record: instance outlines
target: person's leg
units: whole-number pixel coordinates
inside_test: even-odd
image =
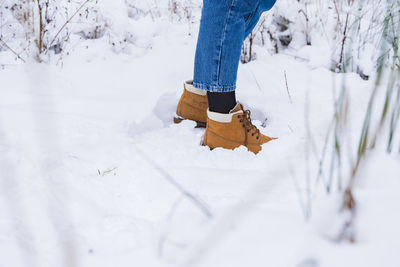
[[[221,92],[216,92],[208,91],[207,95],[210,111],[222,113],[229,113],[237,104],[235,91]],[[263,0],[256,5],[255,11],[251,13],[246,17],[245,22],[245,33],[243,37],[243,42],[247,37],[252,31],[258,22],[263,12],[271,8],[274,4],[276,0]]]
[[[256,10],[251,17],[247,19],[246,28],[245,32],[244,39],[249,35],[254,28],[258,22],[263,12],[264,12],[272,8],[276,2],[276,0],[260,0],[258,6]]]
[[[204,0],[199,34],[198,39],[196,52],[193,85],[197,88],[202,89],[207,91],[208,102],[210,111],[222,113],[229,113],[236,105],[235,91],[236,87],[237,72],[240,56],[242,43],[245,37],[249,19],[253,18],[259,7],[259,0],[254,0],[250,1],[244,0]]]
[[[242,42],[254,27],[262,12],[264,2],[271,2],[276,0],[204,0],[204,4],[196,53],[193,85],[197,88],[207,90],[208,104],[206,129],[203,138],[203,144],[211,148],[219,148],[234,149],[243,145],[256,154],[262,149],[262,145],[274,139],[264,135],[252,124],[249,110],[244,110],[243,106],[236,102],[235,95],[237,72],[240,57]]]
[[[195,82],[195,87],[192,81],[185,82],[184,89],[177,107],[176,113],[175,122],[179,122],[185,119],[198,121],[202,125],[206,125],[206,111],[208,107],[213,111],[221,113],[228,113],[236,104],[235,90],[236,86],[236,77],[242,42],[251,31],[257,23],[262,12],[272,7],[276,0],[204,0],[204,5],[196,55],[194,76]]]
[[[235,91],[230,91],[228,92],[207,92],[208,104],[209,110],[215,112],[228,114],[236,105],[237,104]]]

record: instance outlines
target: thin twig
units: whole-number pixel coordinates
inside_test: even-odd
[[[252,71],[249,65],[248,67],[250,72],[254,79],[258,89],[259,89],[260,93],[261,92],[263,91],[256,77]]]
[[[341,47],[341,51],[340,55],[339,66],[340,71],[346,72],[345,68],[344,70],[344,65],[345,63],[343,61],[345,45],[347,37],[347,33],[349,17],[349,13],[347,13],[345,25]]]
[[[39,15],[39,41],[38,45],[39,53],[42,53],[43,49],[43,43],[44,29],[43,16],[42,11],[42,7],[39,1],[40,0],[37,0],[37,3]]]
[[[284,74],[286,86],[287,91],[290,103],[293,104],[289,89],[288,84],[286,71],[285,69]]]
[[[8,49],[14,54],[21,60],[25,63],[26,61],[16,52],[9,46],[8,45],[5,41],[4,42],[0,36],[0,40],[4,46]]]
[[[302,9],[298,11],[298,13],[302,13],[305,17],[306,21],[306,31],[305,29],[306,41],[307,45],[311,45],[311,43],[309,35],[309,18],[306,12]],[[306,4],[306,8],[307,10],[307,6]]]
[[[86,0],[86,1],[81,4],[81,5],[75,12],[63,25],[56,34],[46,49],[46,53],[47,53],[52,45],[55,41],[58,36],[62,31],[71,21],[79,12],[88,2],[93,1],[91,0]]]

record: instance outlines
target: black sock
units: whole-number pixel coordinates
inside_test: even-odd
[[[209,109],[210,111],[215,112],[227,114],[235,107],[237,103],[236,100],[235,91],[230,91],[232,92],[207,92],[208,101]]]

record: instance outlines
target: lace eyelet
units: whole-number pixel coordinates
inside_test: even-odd
[[[240,115],[238,115],[237,118],[240,118]]]
[[[245,128],[245,126],[246,125],[242,124],[242,127]]]
[[[259,136],[257,136],[256,138],[258,141],[259,137]]]
[[[254,136],[254,133],[252,133],[252,136]]]
[[[243,122],[243,120],[240,120],[240,122]]]

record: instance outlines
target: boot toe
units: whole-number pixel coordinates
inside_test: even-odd
[[[272,140],[278,139],[274,137],[270,137],[266,135],[261,134],[263,135],[260,136],[260,143],[261,145],[266,143]]]

